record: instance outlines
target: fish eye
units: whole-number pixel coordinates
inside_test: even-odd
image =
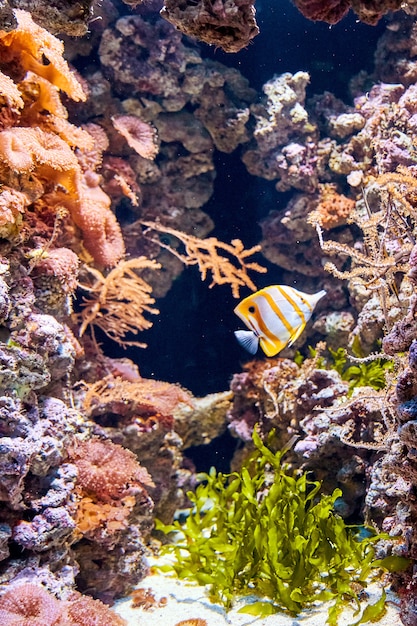
[[[256,309],[254,305],[252,305],[248,307],[248,312],[253,314],[254,313],[256,312]]]

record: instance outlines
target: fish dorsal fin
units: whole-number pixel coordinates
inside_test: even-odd
[[[258,349],[259,339],[253,331],[238,330],[233,332],[239,344],[252,355],[255,355]]]

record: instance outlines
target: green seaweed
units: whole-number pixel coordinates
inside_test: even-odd
[[[369,361],[365,360],[361,362],[357,361],[352,364],[349,363],[349,355],[345,348],[341,347],[336,350],[329,348],[327,350],[331,357],[319,356],[317,360],[317,367],[323,369],[330,370],[334,369],[349,386],[348,396],[351,396],[354,389],[360,387],[369,386],[377,390],[385,388],[386,384],[386,373],[393,370],[395,364],[392,360],[385,358],[375,358]],[[300,368],[305,358],[297,351],[294,361]],[[310,356],[315,357],[317,352],[313,347],[309,346]],[[354,349],[355,356],[360,358],[361,354],[359,349]]]
[[[348,366],[349,357],[345,349],[341,348],[335,351],[330,348],[328,348],[333,360],[332,368],[336,370],[344,381],[348,382],[350,394],[357,387],[369,386],[377,390],[383,389],[386,385],[386,372],[392,370],[394,366],[393,360],[379,358],[369,361],[358,362]]]
[[[196,491],[187,494],[194,506],[183,525],[176,521],[168,526],[157,520],[157,529],[167,533],[175,532],[175,541],[163,547],[163,553],[174,555],[174,564],[161,567],[163,571],[173,571],[180,577],[208,586],[211,600],[230,608],[236,597],[251,594],[259,595],[259,601],[246,606],[241,610],[260,617],[282,609],[295,616],[314,602],[333,600],[328,616],[327,624],[335,625],[339,614],[346,604],[355,603],[357,625],[382,614],[385,606],[384,593],[375,605],[367,605],[362,613],[355,586],[366,587],[366,583],[391,567],[405,567],[409,564],[404,558],[400,564],[394,556],[389,564],[375,560],[374,543],[384,536],[369,533],[360,541],[358,537],[358,527],[348,527],[342,518],[334,512],[335,501],[343,494],[338,488],[330,495],[319,495],[321,483],[309,479],[306,473],[292,473],[282,463],[283,450],[273,454],[254,431],[253,439],[256,449],[239,473],[223,474],[212,468]]]

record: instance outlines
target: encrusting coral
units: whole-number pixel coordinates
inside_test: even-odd
[[[304,16],[313,20],[322,20],[332,24],[339,22],[348,12],[351,7],[354,10],[360,20],[368,24],[376,24],[382,16],[389,12],[398,10],[402,5],[401,0],[312,0],[293,0],[294,3]],[[406,3],[411,6],[415,4],[413,1]]]
[[[169,21],[185,34],[196,38],[209,44],[218,46],[227,52],[236,52],[249,45],[250,41],[260,32],[255,20],[254,0],[250,0],[226,2],[213,2],[213,0],[201,0],[196,3],[182,3],[177,0],[165,0],[164,5],[160,15]]]

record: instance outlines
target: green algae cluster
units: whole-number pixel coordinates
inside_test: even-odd
[[[340,375],[341,379],[347,382],[349,386],[348,396],[351,396],[354,390],[359,387],[369,386],[377,390],[380,390],[386,387],[386,373],[394,370],[394,363],[391,359],[385,358],[376,358],[360,360],[362,356],[361,350],[356,346],[353,356],[357,357],[355,362],[351,364],[348,353],[345,348],[341,347],[336,350],[328,349],[329,357],[319,356],[317,360],[317,367],[328,370],[334,370]],[[298,351],[294,359],[297,365],[301,366],[305,359]],[[309,349],[311,357],[315,357],[317,353],[315,349],[310,346]]]
[[[157,529],[167,533],[174,532],[175,541],[163,547],[163,552],[175,556],[173,565],[161,566],[162,571],[173,571],[181,578],[209,586],[210,599],[229,608],[237,597],[252,594],[259,596],[259,601],[246,606],[243,611],[260,616],[284,610],[295,616],[314,602],[333,600],[328,617],[328,624],[337,624],[338,615],[347,603],[356,604],[355,625],[380,618],[385,609],[385,591],[375,604],[362,607],[356,593],[385,569],[404,568],[408,561],[394,557],[376,561],[374,543],[383,536],[370,534],[360,541],[358,537],[358,528],[347,527],[343,519],[334,512],[335,501],[342,495],[338,488],[330,495],[320,495],[320,483],[309,479],[306,473],[292,474],[282,463],[283,450],[275,453],[263,444],[255,431],[253,438],[256,449],[240,471],[229,474],[223,474],[212,469],[194,493],[187,494],[194,506],[183,525],[176,521],[169,526],[157,521]]]
[[[374,360],[360,362],[350,365],[347,353],[343,347],[335,351],[329,349],[333,361],[331,368],[336,370],[340,375],[342,379],[348,382],[350,394],[357,387],[370,386],[377,390],[385,388],[386,384],[386,372],[394,370],[394,363],[391,359],[378,358]]]

